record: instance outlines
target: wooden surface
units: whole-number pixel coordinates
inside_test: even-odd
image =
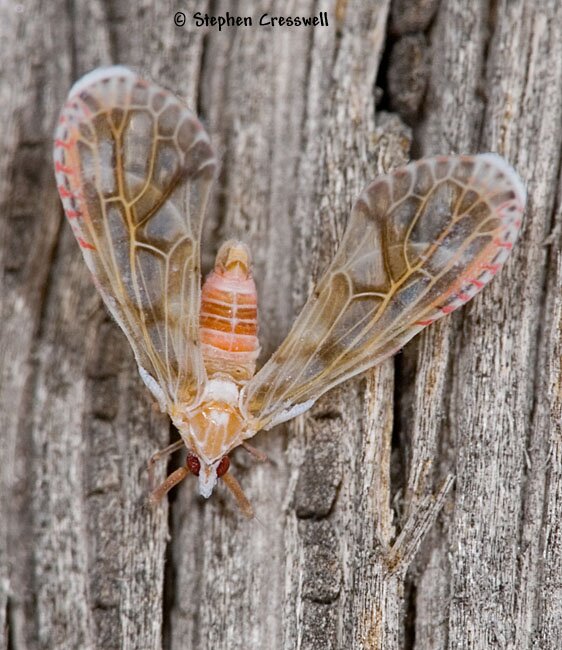
[[[0,5],[2,141],[0,152],[1,370],[0,632],[7,650],[122,648],[185,650],[378,648],[386,650],[464,648],[557,649],[562,639],[562,341],[560,172],[562,135],[562,5],[556,0],[432,0],[322,1],[231,3],[227,2],[137,3],[24,0]],[[259,465],[243,452],[234,454],[235,472],[256,509],[256,520],[245,521],[224,489],[203,502],[189,479],[158,511],[146,508],[146,458],[175,436],[166,417],[154,415],[125,339],[103,309],[61,210],[52,173],[51,138],[56,116],[72,83],[85,71],[107,63],[129,64],[185,97],[206,124],[221,158],[221,172],[205,231],[203,265],[207,270],[222,239],[242,237],[254,251],[265,359],[280,342],[340,238],[353,198],[375,174],[412,158],[434,153],[498,151],[517,168],[529,191],[528,209],[521,238],[502,274],[466,308],[429,328],[392,361],[328,394],[305,417],[253,439],[272,461]],[[223,16],[227,10],[240,15],[309,15],[325,9],[330,16],[328,28],[197,28],[191,18],[196,10]],[[173,25],[178,9],[187,15],[184,27]]]

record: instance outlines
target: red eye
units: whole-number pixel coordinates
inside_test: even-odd
[[[228,470],[230,466],[230,462],[229,458],[225,455],[220,461],[217,467],[217,477],[222,477]]]
[[[188,454],[186,463],[187,467],[195,476],[199,476],[200,470],[200,462],[197,456],[192,454]]]

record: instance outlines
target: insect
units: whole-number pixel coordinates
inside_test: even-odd
[[[353,206],[340,246],[281,346],[256,374],[259,351],[256,290],[248,247],[238,241],[229,241],[219,249],[214,269],[201,286],[200,261],[200,231],[218,164],[209,137],[195,115],[173,94],[120,65],[90,72],[74,85],[62,110],[55,135],[54,160],[57,185],[67,217],[103,301],[128,338],[144,383],[179,431],[182,440],[155,454],[153,461],[186,445],[187,461],[151,493],[155,503],[190,473],[197,475],[200,494],[208,498],[220,477],[232,492],[244,514],[252,517],[252,507],[229,469],[229,452],[246,441],[257,433],[302,414],[326,391],[394,354],[427,325],[465,304],[491,280],[508,256],[518,234],[526,200],[525,188],[514,170],[496,154],[425,158],[375,179],[363,191]]]

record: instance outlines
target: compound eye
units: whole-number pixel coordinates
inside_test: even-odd
[[[220,460],[220,461],[217,467],[217,477],[222,477],[228,470],[230,466],[230,461],[227,455]]]
[[[196,476],[199,476],[200,470],[200,462],[198,457],[192,454],[187,455],[186,465],[190,472]]]

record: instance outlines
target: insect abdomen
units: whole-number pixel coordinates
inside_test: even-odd
[[[246,247],[238,242],[227,242],[219,252],[214,270],[207,278],[203,286],[200,316],[200,339],[206,367],[209,375],[219,372],[230,374],[235,381],[249,379],[254,373],[256,360],[259,353],[257,314],[257,291],[249,268],[250,262]]]

